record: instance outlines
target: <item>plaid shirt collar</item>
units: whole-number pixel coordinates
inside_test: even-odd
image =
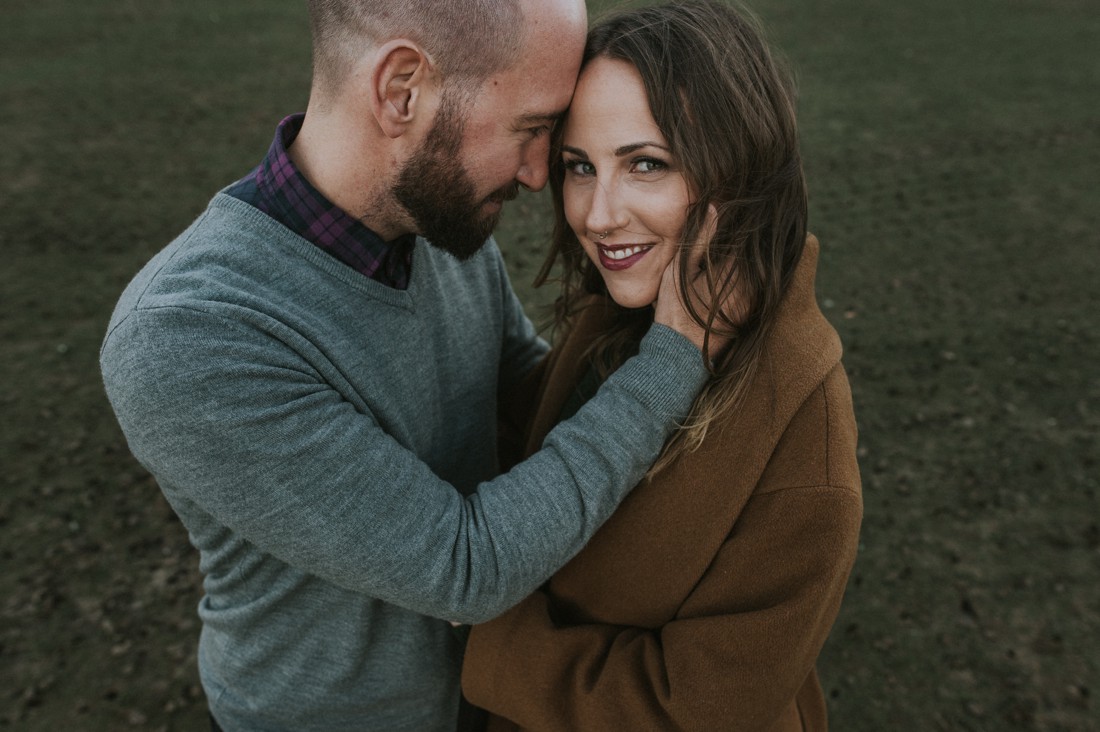
[[[300,131],[305,114],[295,114],[284,119],[279,125],[271,146],[264,160],[249,176],[230,187],[226,192],[249,203],[299,235],[365,276],[395,289],[407,289],[409,280],[415,235],[406,235],[387,243],[356,219],[332,203],[305,178],[290,159],[287,151]]]

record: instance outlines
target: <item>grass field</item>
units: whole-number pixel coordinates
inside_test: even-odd
[[[1100,369],[1100,235],[1100,6],[1093,0],[911,0],[907,3],[759,0],[753,4],[800,75],[803,140],[811,189],[811,226],[823,242],[818,298],[843,337],[860,422],[866,513],[861,551],[839,620],[820,662],[836,730],[1095,730],[1100,711]],[[0,252],[0,340],[0,464],[0,726],[25,730],[202,729],[206,710],[195,672],[197,557],[151,479],[130,458],[98,382],[97,348],[114,301],[132,274],[201,210],[212,193],[259,161],[281,116],[305,107],[309,41],[302,1],[10,0],[0,30]],[[544,197],[524,196],[512,204],[499,233],[517,288],[532,307],[550,297],[528,287],[548,230]]]

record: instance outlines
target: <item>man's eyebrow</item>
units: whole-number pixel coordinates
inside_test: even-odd
[[[541,122],[552,123],[556,122],[561,116],[562,112],[530,112],[519,117],[519,121],[520,125],[537,123]]]

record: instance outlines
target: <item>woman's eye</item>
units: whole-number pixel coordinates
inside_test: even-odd
[[[584,176],[590,176],[595,174],[595,169],[591,162],[579,160],[572,160],[566,159],[564,163],[566,170],[573,175]]]
[[[650,173],[665,170],[668,166],[662,161],[650,158],[644,158],[636,161],[633,166],[635,171],[641,173]]]

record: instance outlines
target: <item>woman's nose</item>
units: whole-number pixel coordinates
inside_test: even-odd
[[[586,222],[586,226],[594,236],[606,235],[625,226],[629,217],[621,201],[618,186],[614,180],[601,180],[597,179],[595,183]]]

